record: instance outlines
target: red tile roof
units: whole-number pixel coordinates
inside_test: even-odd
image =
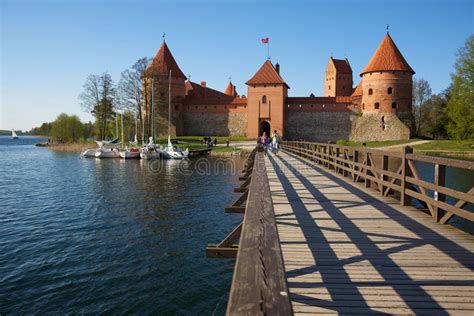
[[[230,104],[235,99],[234,97],[213,89],[206,87],[194,82],[187,81],[185,85],[186,91],[185,104],[205,104],[209,103]]]
[[[335,67],[337,72],[341,74],[352,74],[352,70],[348,60],[347,59],[347,58],[343,60],[335,59],[331,57],[331,59]]]
[[[379,71],[403,71],[408,72],[415,73],[413,69],[409,65],[393,41],[389,34],[387,34],[379,46],[369,62],[362,72],[361,75],[365,73]]]
[[[161,75],[165,75],[169,76],[169,73],[171,69],[171,76],[186,79],[186,77],[180,69],[173,56],[166,43],[163,43],[147,69],[145,73],[146,76]]]
[[[236,88],[235,87],[232,83],[233,82],[229,82],[228,86],[227,87],[224,92],[225,94],[231,96],[235,96],[233,97],[237,96]]]
[[[289,89],[289,87],[278,73],[275,68],[271,62],[271,61],[267,60],[256,73],[251,79],[246,82],[247,85],[270,84],[283,84],[287,86]]]
[[[362,94],[362,86],[360,81],[359,83],[355,88],[351,95],[352,96],[361,96]]]

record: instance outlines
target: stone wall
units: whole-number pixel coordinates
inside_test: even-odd
[[[245,112],[184,112],[183,115],[184,135],[191,135],[214,136],[239,136],[246,135],[247,121],[247,116]]]
[[[341,139],[349,139],[351,132],[351,118],[356,115],[351,111],[331,112],[301,111],[296,112],[287,111],[285,125],[285,139],[290,140],[303,140],[320,142],[335,141]]]
[[[409,139],[410,135],[410,128],[398,118],[396,114],[388,113],[365,113],[361,115],[351,111],[331,112],[322,112],[310,111],[292,112],[288,111],[286,114],[285,131],[285,139],[290,140],[303,140],[321,142],[335,141],[339,140],[374,141]],[[404,118],[408,123],[410,118]]]
[[[350,140],[361,141],[378,141],[393,140],[410,139],[410,128],[399,119],[396,114],[390,113],[364,113],[364,114],[353,119]]]

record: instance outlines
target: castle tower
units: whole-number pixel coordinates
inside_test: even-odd
[[[412,104],[412,77],[415,72],[409,65],[401,53],[388,33],[387,33],[371,59],[360,75],[362,76],[361,85],[362,93],[361,106],[362,112],[377,113],[410,113]]]
[[[324,96],[330,97],[341,96],[347,96],[351,95],[353,82],[352,69],[347,58],[343,60],[334,59],[330,56],[326,69],[325,73]]]
[[[227,87],[224,92],[226,94],[230,96],[236,97],[237,95],[238,97],[237,91],[236,93],[236,88],[230,80],[229,83]]]
[[[147,91],[146,95],[147,101],[147,110],[142,112],[148,114],[148,124],[151,128],[151,100],[153,97],[154,111],[154,122],[155,136],[168,136],[169,103],[169,91],[171,90],[171,111],[170,115],[171,119],[171,127],[170,131],[172,136],[183,134],[182,111],[182,105],[185,95],[185,83],[186,77],[180,69],[166,43],[163,43],[144,74],[144,85]],[[171,89],[170,88],[170,71],[171,73]],[[151,129],[149,129],[150,133],[151,136]]]
[[[247,102],[247,138],[257,138],[265,131],[268,137],[276,129],[280,135],[284,135],[284,124],[285,102],[287,95],[287,91],[289,87],[282,78],[279,73],[279,67],[274,67],[270,60],[267,60],[250,80],[246,82],[248,87]]]

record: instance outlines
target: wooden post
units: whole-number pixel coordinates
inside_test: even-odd
[[[340,148],[338,147],[336,147],[336,154],[335,165],[338,166],[339,162],[338,160],[339,158],[340,152]],[[339,168],[337,167],[335,169],[336,173],[339,173]]]
[[[433,193],[434,193],[434,200],[437,201],[442,201],[444,202],[446,198],[445,194],[439,193],[437,189],[438,189],[439,186],[444,187],[445,187],[446,175],[446,167],[447,166],[436,163],[435,166],[434,175],[434,179],[435,189]],[[436,206],[433,206],[434,214],[434,221],[439,222],[441,218],[444,214],[444,212]]]
[[[365,187],[370,188],[371,186],[371,181],[367,178],[367,174],[368,176],[370,172],[368,168],[371,166],[371,162],[369,158],[369,154],[366,150],[365,152],[365,166],[366,164],[365,171],[365,176],[366,176],[364,180],[365,182]]]
[[[357,177],[355,173],[358,169],[355,163],[358,163],[359,159],[358,160],[359,153],[357,149],[354,149],[353,152],[353,163],[352,170],[353,168],[352,177],[354,182],[356,181]]]
[[[409,188],[410,186],[406,181],[406,176],[410,176],[411,174],[410,169],[406,156],[408,154],[412,154],[413,150],[410,146],[405,146],[402,153],[402,160],[401,181],[400,203],[403,206],[407,206],[411,205],[411,199],[410,197],[406,195],[405,190]]]
[[[382,155],[382,169],[381,180],[384,181],[388,181],[388,177],[385,175],[384,171],[386,171],[388,170],[388,166],[389,158],[386,154]],[[381,194],[384,195],[384,193],[387,187],[382,184],[381,189]]]

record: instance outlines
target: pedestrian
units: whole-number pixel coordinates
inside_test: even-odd
[[[277,154],[279,149],[280,143],[281,138],[280,137],[277,131],[278,130],[274,130],[274,134],[271,136],[273,152],[276,154]]]

